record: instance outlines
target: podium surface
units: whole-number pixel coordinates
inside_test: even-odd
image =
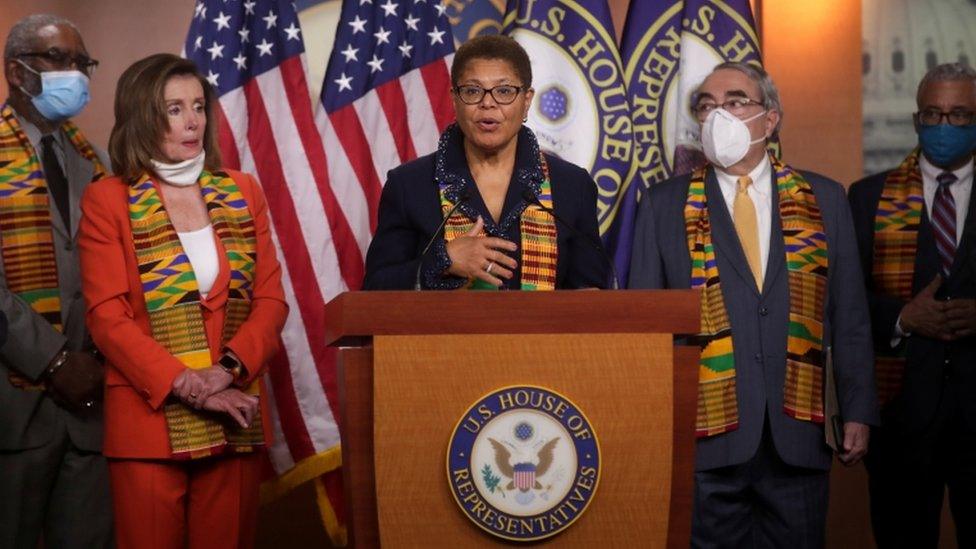
[[[494,546],[508,539],[535,540],[568,548],[613,543],[658,547],[688,547],[690,535],[698,348],[674,345],[673,336],[698,332],[699,294],[693,291],[557,291],[553,292],[352,292],[341,295],[327,305],[329,342],[339,346],[340,411],[347,520],[351,539],[356,547]],[[553,399],[564,399],[583,413],[599,446],[599,472],[582,467],[584,456],[577,456],[583,474],[559,466],[546,473],[541,440],[522,459],[531,471],[529,483],[503,475],[509,453],[452,456],[455,464],[471,459],[468,472],[449,467],[451,440],[474,403],[511,386],[538,387]],[[524,509],[543,508],[548,495],[570,493],[562,507],[539,514],[519,513],[518,502],[532,501]],[[573,440],[551,442],[564,453]],[[502,438],[513,454],[524,453]],[[477,483],[483,493],[472,495]]]

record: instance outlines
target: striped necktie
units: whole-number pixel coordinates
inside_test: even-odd
[[[953,263],[956,249],[956,211],[954,198],[950,191],[950,186],[957,181],[957,176],[950,172],[943,172],[937,176],[938,185],[932,207],[932,222],[937,250],[940,257],[943,277],[948,277]]]
[[[733,223],[748,264],[753,275],[758,289],[762,292],[763,278],[763,271],[761,260],[757,214],[754,203],[748,194],[748,188],[753,183],[750,177],[744,176],[737,179],[737,191],[733,203]]]

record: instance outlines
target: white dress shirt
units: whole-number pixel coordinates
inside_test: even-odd
[[[198,285],[201,297],[205,299],[212,288],[219,273],[219,260],[212,225],[208,225],[195,231],[179,232],[177,234],[193,269]]]
[[[764,155],[757,166],[752,169],[748,175],[753,183],[747,188],[747,194],[755,206],[760,250],[761,267],[765,277],[766,268],[768,263],[771,230],[772,188],[771,178],[772,170],[768,156]],[[715,172],[725,203],[731,216],[734,220],[734,210],[733,206],[738,187],[738,180],[740,176],[731,175],[716,167]]]
[[[971,161],[962,167],[952,172],[958,180],[949,187],[950,193],[954,199],[956,214],[956,245],[958,246],[961,240],[969,206],[973,182],[974,168],[974,163]],[[932,210],[936,192],[939,185],[937,176],[946,171],[930,163],[924,155],[919,154],[919,164],[923,185],[923,197],[928,219],[932,220]],[[897,347],[902,338],[911,335],[902,329],[901,322],[901,315],[898,316],[890,344],[892,348]]]

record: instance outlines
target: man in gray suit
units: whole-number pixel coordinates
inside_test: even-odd
[[[775,85],[764,71],[746,64],[723,63],[708,76],[692,96],[692,108],[702,125],[702,147],[709,164],[689,175],[679,176],[651,188],[639,207],[630,278],[631,288],[701,288],[703,298],[695,486],[692,538],[694,547],[822,547],[824,536],[831,449],[826,445],[824,388],[831,347],[840,411],[836,426],[841,443],[839,458],[850,466],[866,454],[870,424],[879,421],[872,369],[871,331],[852,222],[843,187],[825,177],[792,169],[767,152],[767,140],[777,132],[782,112]]]
[[[87,332],[75,237],[80,215],[79,202],[86,184],[105,175],[107,162],[98,156],[70,120],[88,102],[88,78],[97,64],[89,57],[78,31],[69,21],[50,15],[32,15],[13,25],[4,48],[4,71],[9,86],[7,101],[0,110],[0,307],[9,322],[9,333],[0,353],[0,546],[35,549],[42,534],[45,547],[103,547],[112,545],[111,503],[106,462],[101,453],[102,431],[100,407],[103,371]]]

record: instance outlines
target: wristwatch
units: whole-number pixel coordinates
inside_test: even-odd
[[[225,353],[218,359],[218,365],[222,367],[226,371],[232,375],[235,381],[239,380],[242,376],[243,372],[243,364],[235,357],[229,353]]]

